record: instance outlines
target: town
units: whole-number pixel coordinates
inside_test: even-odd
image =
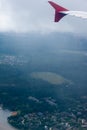
[[[87,103],[84,103],[83,106],[80,104],[79,103],[75,109],[75,107],[71,108],[67,108],[69,109],[65,111],[58,111],[57,109],[52,112],[47,111],[43,112],[37,111],[39,112],[33,112],[25,114],[26,113],[22,113],[22,111],[18,111],[12,112],[11,116],[9,117],[8,118],[8,122],[13,126],[19,129],[28,130],[87,130]],[[29,97],[31,98],[31,100],[37,101],[35,102],[39,101],[33,97]],[[50,106],[53,104],[49,104]],[[83,99],[85,98],[83,97],[82,97]],[[55,104],[54,106],[56,107]],[[48,99],[49,101],[49,98]]]

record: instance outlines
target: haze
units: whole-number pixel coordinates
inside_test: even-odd
[[[54,21],[54,11],[49,5],[47,0],[41,0],[43,1],[37,0],[38,1],[31,0],[33,1],[23,0],[14,0],[16,1],[10,0],[0,0],[0,32],[11,32],[24,33],[28,32],[32,33],[33,32],[45,34],[55,32],[70,32],[79,33],[83,35],[87,32],[86,25],[87,27],[87,20],[84,20],[79,18],[75,18],[71,16],[68,16],[66,17],[60,22],[56,24],[52,21]],[[87,1],[85,0],[72,0],[74,1],[66,0],[68,1],[64,0],[62,1],[60,0],[55,0],[53,1],[71,10],[74,10],[87,11]]]

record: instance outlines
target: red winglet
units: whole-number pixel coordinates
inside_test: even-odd
[[[55,10],[55,22],[57,22],[67,14],[65,14],[60,11],[69,11],[69,10],[60,6],[53,2],[49,1],[48,1]]]

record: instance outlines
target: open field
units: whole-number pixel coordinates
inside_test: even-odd
[[[68,80],[61,76],[55,73],[49,72],[33,72],[32,74],[31,72],[31,77],[36,79],[40,79],[48,82],[55,85],[66,84],[70,84],[71,82],[72,81]]]

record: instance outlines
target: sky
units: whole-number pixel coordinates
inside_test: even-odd
[[[0,0],[0,32],[8,32],[25,33],[34,33],[48,34],[54,32],[71,32],[75,33],[86,34],[87,32],[87,19],[83,20],[85,19],[78,18],[71,16],[67,16],[62,19],[59,23],[54,23],[54,10],[49,4],[47,0],[10,0]],[[74,10],[87,11],[87,0],[52,0],[55,2],[62,6],[63,6],[71,10]]]

